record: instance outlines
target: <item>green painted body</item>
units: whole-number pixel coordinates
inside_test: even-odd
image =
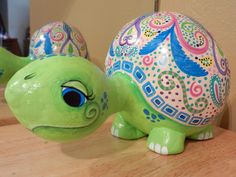
[[[132,125],[146,134],[150,134],[149,133],[153,128],[158,127],[164,127],[172,129],[180,132],[186,135],[187,136],[191,136],[191,135],[201,131],[202,130],[206,128],[204,127],[193,127],[183,125],[176,122],[166,117],[166,119],[161,121],[157,123],[153,123],[146,119],[146,117],[143,112],[143,109],[146,108],[152,112],[157,114],[161,114],[159,113],[158,113],[147,103],[136,84],[134,82],[133,83],[131,78],[126,75],[121,73],[117,73],[110,79],[108,80],[112,83],[109,85],[113,86],[113,90],[117,90],[115,94],[113,99],[114,99],[119,96],[120,100],[118,103],[116,100],[116,105],[119,104],[123,104],[123,108],[120,110],[123,112],[121,112],[124,116],[125,121]],[[123,103],[121,102],[124,101]]]
[[[29,63],[33,61],[28,57],[20,57],[13,54],[5,49],[1,47],[0,48],[0,84],[1,84],[5,85],[14,74],[20,69]]]
[[[9,82],[6,89],[5,96],[8,103],[11,109],[19,121],[27,128],[39,136],[50,140],[61,141],[68,141],[82,138],[96,130],[111,114],[117,114],[112,127],[112,135],[125,139],[137,139],[149,135],[148,140],[148,147],[152,150],[162,154],[174,154],[182,152],[184,148],[184,141],[186,137],[194,139],[207,139],[212,137],[211,126],[201,127],[196,127],[186,126],[173,121],[163,115],[165,120],[161,120],[157,123],[153,123],[147,120],[143,110],[147,109],[156,115],[160,114],[147,103],[137,86],[128,75],[121,73],[117,73],[109,78],[97,67],[87,60],[80,57],[55,56],[48,59],[35,61],[29,64],[15,74]],[[81,91],[85,94],[87,100],[83,105],[76,107],[72,107],[66,103],[62,94],[62,89],[69,86]]]

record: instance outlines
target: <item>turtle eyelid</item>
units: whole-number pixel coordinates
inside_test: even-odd
[[[69,81],[61,85],[63,86],[60,87],[64,88],[67,87],[74,88],[80,91],[86,96],[88,96],[88,91],[86,87],[79,81],[73,80],[74,81]]]

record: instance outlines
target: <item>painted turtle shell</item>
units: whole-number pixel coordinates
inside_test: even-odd
[[[113,41],[108,52],[105,64],[106,72],[107,76],[111,77],[117,73],[123,73],[129,76],[137,85],[139,90],[142,94],[148,104],[154,108],[158,112],[181,124],[189,126],[204,126],[212,122],[223,110],[229,90],[230,72],[227,61],[222,51],[208,31],[200,24],[194,20],[182,14],[169,12],[159,12],[139,17],[124,26]]]
[[[46,25],[37,30],[32,36],[30,43],[30,53],[29,55],[31,59],[44,58],[57,55],[61,55],[80,56],[87,58],[88,54],[87,50],[86,43],[80,32],[75,28],[71,26],[64,22],[54,22]]]

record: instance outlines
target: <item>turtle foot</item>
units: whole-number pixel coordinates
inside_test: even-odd
[[[205,140],[210,139],[214,137],[213,134],[213,130],[212,126],[208,126],[207,128],[200,132],[196,134],[192,135],[188,137],[189,139],[198,140]]]
[[[122,113],[117,113],[114,121],[113,122],[111,130],[111,134],[114,136],[124,139],[137,139],[146,136],[146,134],[139,130],[134,127],[124,120],[121,114]]]
[[[166,128],[156,128],[152,129],[149,135],[147,144],[149,149],[157,153],[164,155],[173,154],[177,154],[183,152],[184,148],[185,135],[182,133]]]

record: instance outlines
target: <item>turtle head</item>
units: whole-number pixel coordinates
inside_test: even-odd
[[[103,72],[89,61],[80,57],[55,56],[47,59],[39,60],[33,62],[23,68],[12,77],[8,84],[5,92],[5,96],[8,104],[16,117],[24,126],[32,131],[36,134],[46,139],[58,141],[64,141],[78,139],[91,133],[103,123],[108,115],[108,94],[106,90],[107,85],[107,81]]]

